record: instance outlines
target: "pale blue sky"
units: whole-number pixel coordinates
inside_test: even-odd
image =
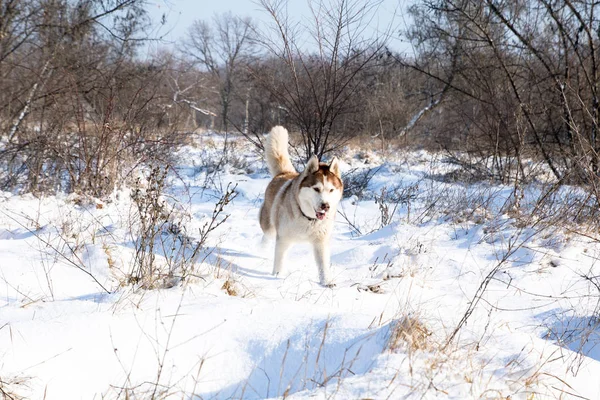
[[[271,23],[271,17],[252,0],[148,0],[149,12],[155,23],[159,22],[164,14],[166,18],[166,24],[153,33],[158,36],[164,36],[167,43],[150,45],[150,49],[155,49],[160,46],[171,47],[173,43],[177,42],[185,35],[187,30],[195,20],[210,20],[215,13],[222,13],[230,11],[235,15],[252,17],[259,25]],[[406,7],[415,0],[383,0],[378,10],[377,20],[373,22],[373,30],[381,30],[392,24],[394,28],[394,37],[398,37],[397,30],[404,29],[406,22]],[[288,14],[293,17],[310,17],[310,12],[307,0],[288,0]],[[408,45],[396,39],[392,41],[391,47],[398,51],[408,51]]]

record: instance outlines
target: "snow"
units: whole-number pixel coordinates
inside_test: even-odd
[[[164,198],[177,210],[177,220],[187,235],[197,237],[229,182],[236,184],[237,197],[224,208],[229,218],[208,236],[207,251],[197,262],[195,273],[169,287],[145,290],[125,282],[135,260],[134,233],[130,228],[136,211],[126,187],[105,200],[63,195],[40,197],[0,193],[0,389],[33,399],[152,398],[226,399],[391,398],[577,398],[600,399],[600,332],[598,314],[598,241],[585,236],[519,224],[515,217],[501,211],[512,194],[512,187],[482,182],[474,184],[448,183],[436,178],[453,169],[436,155],[422,151],[369,156],[369,163],[352,157],[352,151],[341,154],[344,173],[371,168],[378,169],[366,189],[343,200],[332,240],[332,273],[336,287],[322,288],[309,248],[301,244],[291,249],[283,276],[271,276],[273,243],[262,244],[257,212],[269,178],[259,154],[241,142],[236,144],[236,159],[218,169],[213,168],[221,145],[219,136],[206,135],[201,146],[181,149]],[[428,330],[424,348],[388,345],[394,328],[405,316],[420,321]],[[383,187],[414,190],[400,203],[389,225],[382,226],[377,196]],[[450,344],[448,338],[475,300],[473,311]],[[526,189],[525,202],[531,203],[540,192],[540,185]],[[474,296],[488,275],[491,279],[478,302]],[[168,251],[157,250],[157,259],[163,260]]]

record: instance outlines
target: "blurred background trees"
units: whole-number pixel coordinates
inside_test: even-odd
[[[473,176],[504,181],[528,179],[525,162],[541,163],[559,183],[597,184],[599,169],[599,35],[598,4],[588,1],[425,0],[410,7],[412,25],[407,31],[393,25],[375,31],[369,29],[379,10],[379,1],[311,0],[309,19],[300,20],[286,13],[286,0],[262,0],[258,3],[270,17],[271,25],[261,26],[248,18],[230,13],[199,18],[177,45],[141,58],[151,22],[143,0],[1,0],[0,7],[0,185],[1,189],[40,192],[62,191],[106,195],[122,182],[136,165],[168,161],[174,150],[198,130],[212,130],[225,136],[223,151],[226,160],[229,134],[243,135],[260,149],[265,134],[275,124],[284,124],[296,136],[297,152],[302,158],[315,154],[325,158],[353,140],[384,152],[402,145],[442,151]],[[401,35],[412,43],[411,51],[400,54],[388,40]]]
[[[142,2],[135,0],[26,0],[2,1],[0,76],[0,111],[2,118],[2,146],[0,150],[0,161],[3,172],[1,185],[6,188],[18,187],[31,192],[60,191],[89,193],[98,196],[112,191],[119,177],[126,172],[124,161],[138,162],[152,154],[160,158],[159,147],[170,140],[176,129],[174,124],[161,124],[169,111],[162,106],[165,101],[160,90],[170,60],[139,61],[134,57],[140,41],[139,35],[147,21]]]
[[[487,174],[502,179],[522,173],[522,168],[513,168],[522,164],[524,156],[542,161],[560,182],[592,182],[598,177],[598,55],[599,35],[598,4],[590,1],[558,1],[536,0],[514,2],[492,1],[445,0],[424,2],[412,8],[415,24],[410,34],[417,49],[416,58],[402,62],[423,73],[440,87],[450,87],[450,92],[438,117],[441,122],[431,133],[443,148],[474,154],[490,163],[485,166]]]

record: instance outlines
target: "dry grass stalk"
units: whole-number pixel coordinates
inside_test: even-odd
[[[230,296],[239,296],[239,293],[237,289],[234,281],[230,278],[228,278],[224,283],[221,288],[223,290]]]
[[[387,350],[394,352],[404,348],[411,350],[430,350],[432,346],[429,340],[431,333],[424,323],[415,317],[405,316],[394,323],[387,345]]]
[[[0,399],[5,400],[23,400],[28,398],[17,393],[23,389],[27,388],[27,384],[28,378],[20,377],[14,377],[10,379],[7,379],[0,377]]]

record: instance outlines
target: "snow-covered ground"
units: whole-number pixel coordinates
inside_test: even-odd
[[[510,198],[512,186],[448,183],[433,178],[451,169],[440,157],[423,152],[402,153],[385,160],[378,156],[344,157],[344,171],[354,176],[371,170],[369,185],[350,194],[341,204],[332,241],[333,288],[321,288],[309,247],[299,245],[291,251],[282,278],[271,277],[273,244],[262,248],[258,212],[269,177],[260,156],[239,142],[230,163],[214,171],[220,144],[214,137],[179,152],[165,195],[180,230],[164,229],[158,240],[172,250],[179,243],[170,236],[181,234],[197,238],[229,183],[236,184],[237,196],[225,208],[228,219],[209,234],[203,254],[185,280],[148,291],[126,282],[134,263],[136,208],[127,189],[121,190],[108,199],[94,200],[73,196],[38,197],[0,193],[0,391],[34,399],[182,398],[186,399],[275,398],[398,399],[402,398],[499,399],[577,398],[600,399],[600,337],[598,301],[600,294],[600,245],[593,237],[557,230],[543,231],[508,212],[498,213]],[[375,201],[385,186],[398,205],[394,213],[394,201]],[[155,246],[159,265],[170,250]],[[527,187],[523,204],[540,189]],[[383,225],[381,208],[387,206],[390,219]]]

